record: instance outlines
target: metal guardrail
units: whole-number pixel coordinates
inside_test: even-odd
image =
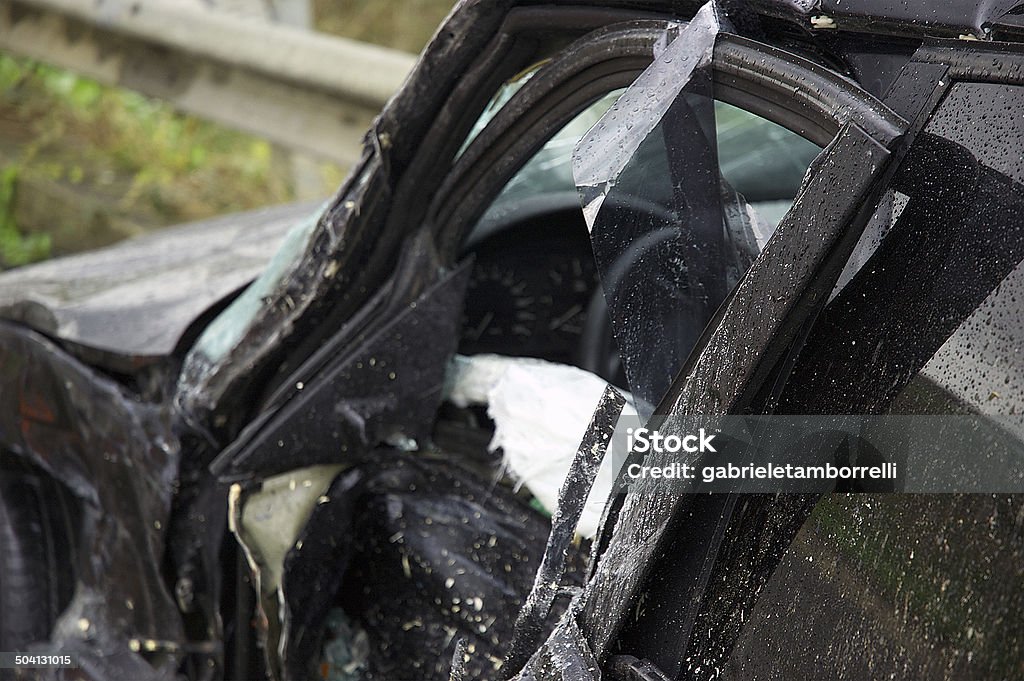
[[[0,49],[60,66],[108,84],[121,86],[167,101],[182,110],[249,132],[293,149],[304,151],[347,165],[358,159],[362,138],[372,119],[409,73],[416,58],[402,52],[232,14],[179,0],[3,0],[0,7]]]

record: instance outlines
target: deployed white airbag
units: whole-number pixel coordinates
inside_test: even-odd
[[[495,434],[489,446],[490,450],[502,449],[506,466],[512,477],[527,488],[550,513],[557,505],[558,493],[607,384],[602,378],[578,368],[537,359],[483,354],[468,357],[456,355],[449,368],[446,390],[446,398],[457,406],[486,405],[488,414],[495,424]],[[580,535],[591,539],[596,533],[604,505],[611,491],[614,478],[611,456],[605,456],[577,528]],[[624,417],[637,415],[627,394]]]

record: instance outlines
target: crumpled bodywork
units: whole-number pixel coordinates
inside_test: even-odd
[[[81,503],[80,560],[77,566],[78,584],[74,597],[59,623],[47,648],[54,653],[76,653],[83,679],[133,678],[141,681],[173,678],[185,646],[180,616],[160,573],[178,464],[179,450],[168,409],[132,400],[119,386],[87,369],[37,333],[0,322],[0,394],[13,397],[15,408],[0,412],[0,440],[6,449],[21,455],[64,482]]]
[[[349,465],[365,462],[379,446],[412,449],[428,439],[432,419],[442,397],[448,360],[454,353],[467,273],[465,265],[449,270],[440,266],[429,238],[409,244],[395,273],[360,313],[337,331],[293,373],[293,379],[279,388],[233,444],[218,453],[190,479],[191,495],[178,497],[182,511],[172,539],[180,577],[198,586],[201,609],[213,613],[219,585],[209,577],[216,574],[229,488],[234,482],[257,486],[265,479],[283,472],[320,464]],[[292,617],[285,612],[280,623],[282,641],[294,638]],[[271,669],[300,664],[287,657],[291,650],[283,650],[280,663],[273,659]],[[287,565],[279,582],[289,581]]]
[[[12,326],[0,326],[0,391],[19,395],[20,411],[1,422],[0,440],[66,482],[87,507],[82,541],[109,564],[83,566],[83,585],[53,644],[81,652],[91,678],[163,678],[187,651],[180,620],[186,614],[207,663],[221,660],[221,555],[230,488],[237,534],[246,548],[254,547],[245,511],[267,477],[302,466],[330,464],[317,481],[324,493],[291,509],[295,541],[248,557],[271,578],[264,600],[278,597],[279,613],[265,607],[260,625],[271,673],[290,680],[309,675],[336,596],[368,623],[369,662],[378,675],[438,678],[510,677],[586,681],[606,675],[614,679],[709,678],[718,673],[760,588],[816,501],[815,495],[663,495],[642,486],[611,501],[594,544],[586,586],[580,590],[567,565],[577,558],[572,538],[608,427],[622,400],[608,391],[583,442],[550,526],[512,491],[479,474],[459,470],[436,452],[407,452],[426,441],[455,345],[468,265],[455,263],[424,216],[433,188],[432,165],[456,154],[463,140],[443,136],[487,89],[458,80],[494,36],[515,2],[465,2],[436,37],[411,79],[369,133],[363,162],[316,223],[294,233],[289,250],[214,324],[186,358],[172,408],[141,404],[40,337]],[[694,165],[672,171],[697,176],[690,186],[672,185],[664,224],[677,225],[684,208],[692,211],[688,226],[705,232],[690,244],[677,227],[667,233],[680,241],[676,261],[647,269],[662,278],[643,291],[633,315],[660,323],[654,331],[629,327],[630,304],[612,312],[628,356],[656,367],[626,367],[636,390],[672,431],[686,418],[774,408],[807,329],[823,308],[890,173],[918,131],[912,123],[941,96],[942,70],[926,73],[921,87],[896,87],[893,98],[856,109],[840,95],[823,97],[835,120],[813,136],[833,139],[815,162],[789,214],[766,245],[756,217],[715,173],[711,66],[726,37],[735,49],[750,45],[711,3],[688,26],[668,25],[653,65],[579,149],[579,182],[606,283],[616,278],[616,263],[656,228],[616,241],[608,219],[645,144],[668,118]],[[643,335],[712,322],[710,331],[663,352],[645,352]],[[672,265],[688,265],[694,253],[715,251],[726,240],[732,255],[708,259],[708,273],[691,266],[689,282],[671,281]],[[797,24],[824,4],[764,2]],[[679,321],[681,293],[696,291],[699,305]],[[666,3],[622,1],[609,9],[666,9]],[[178,612],[159,569],[177,582]],[[821,82],[807,76],[790,90],[810,89]],[[553,602],[572,596],[564,616]],[[174,493],[173,533],[165,538]],[[518,624],[508,614],[528,603]],[[178,471],[179,445],[188,455]]]
[[[183,343],[191,342],[187,332],[208,310],[250,282],[265,266],[291,227],[317,212],[317,203],[306,203],[265,209],[188,224],[135,238],[110,247],[17,269],[0,274],[0,317],[16,321],[60,341],[91,362],[128,375],[141,366],[164,360]]]
[[[655,667],[673,679],[684,672],[702,678],[713,675],[731,646],[728,635],[713,645],[690,649],[688,641],[717,617],[740,618],[750,603],[735,602],[725,610],[708,610],[714,602],[703,603],[705,588],[720,581],[710,572],[717,556],[743,550],[742,535],[757,526],[764,547],[776,546],[758,555],[748,555],[742,572],[730,573],[730,578],[748,582],[748,588],[732,593],[756,594],[758,580],[766,578],[788,533],[795,532],[814,503],[814,497],[739,496],[735,495],[675,496],[657,492],[642,482],[611,503],[598,544],[591,577],[580,599],[577,625],[562,625],[522,673],[522,678],[564,678],[564,665],[551,663],[566,655],[608,663],[618,644],[645,650]],[[821,294],[806,291],[830,256],[843,262],[866,218],[857,197],[868,196],[887,163],[888,150],[899,138],[900,121],[892,119],[871,125],[880,132],[871,134],[849,121],[813,165],[792,208],[739,285],[722,306],[713,332],[700,340],[676,378],[657,411],[669,417],[661,432],[675,432],[671,421],[689,415],[711,416],[734,411],[775,361],[769,354],[789,344],[779,338],[795,333],[794,320],[824,302]],[[631,125],[610,127],[606,134],[600,123],[577,149],[577,175],[597,256],[600,260],[601,214],[630,159],[597,164],[594,172],[588,162],[596,150],[636,152],[674,105],[653,92],[632,104],[629,90],[608,115],[609,121],[623,105]],[[700,91],[708,77],[700,67],[709,63],[720,28],[713,5],[708,5],[671,45],[636,84],[668,82],[682,60],[684,77],[674,91],[685,101],[690,82]],[[697,227],[716,227],[722,223],[721,214],[698,216]],[[844,182],[847,190],[833,202],[821,200]],[[692,546],[686,555],[671,559],[671,546]],[[572,678],[599,678],[591,666],[587,674]],[[786,293],[766,298],[765,290]],[[750,319],[759,319],[758,328],[751,328]],[[640,132],[632,140],[628,129]]]
[[[452,272],[436,274],[437,281],[430,281],[430,271],[439,269],[419,249],[411,247],[399,271],[418,283],[403,291],[402,277],[387,291],[403,301],[374,332],[355,336],[345,328],[308,361],[311,366],[300,369],[300,380],[280,393],[269,408],[255,419],[237,440],[211,464],[212,472],[224,478],[266,476],[294,468],[359,456],[382,443],[411,447],[429,434],[430,425],[441,399],[448,356],[454,355],[468,268],[464,266]],[[421,342],[426,338],[431,340],[425,348]]]
[[[464,2],[429,45],[403,87],[389,103],[367,135],[363,156],[322,216],[300,254],[272,275],[262,304],[242,325],[241,332],[220,352],[210,354],[201,341],[185,361],[178,386],[178,400],[185,412],[212,428],[224,428],[212,422],[214,412],[245,394],[248,388],[300,342],[312,345],[311,335],[351,317],[384,282],[387,273],[395,264],[400,244],[420,226],[407,213],[415,208],[407,194],[431,191],[429,186],[404,187],[399,179],[438,162],[438,155],[429,153],[431,146],[447,147],[453,156],[462,140],[437,139],[421,145],[431,127],[449,126],[462,113],[456,100],[437,95],[449,92],[507,15],[511,0]]]

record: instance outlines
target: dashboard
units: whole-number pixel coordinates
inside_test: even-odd
[[[489,353],[535,357],[568,364],[578,364],[579,347],[586,330],[587,312],[599,284],[588,233],[578,209],[540,215],[518,223],[479,241],[468,251],[476,258],[468,287],[459,351],[464,354]]]

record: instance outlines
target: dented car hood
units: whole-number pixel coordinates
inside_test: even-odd
[[[103,249],[25,267],[0,274],[0,318],[19,322],[88,355],[91,361],[118,371],[147,364],[171,354],[203,314],[254,279],[281,245],[288,230],[317,212],[317,203],[306,202],[264,209],[188,224],[132,239]]]

